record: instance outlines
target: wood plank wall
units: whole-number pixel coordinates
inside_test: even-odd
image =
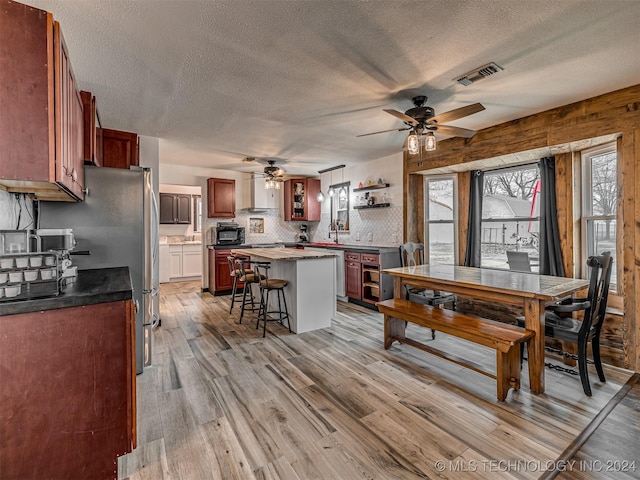
[[[618,266],[619,289],[622,295],[624,316],[620,320],[619,331],[614,335],[621,339],[621,351],[616,351],[616,341],[608,334],[610,357],[618,359],[614,364],[640,372],[640,322],[636,320],[640,315],[640,274],[640,173],[635,167],[640,161],[640,84],[481,130],[472,139],[454,138],[439,142],[435,152],[423,152],[421,156],[404,154],[404,221],[405,241],[423,239],[424,219],[423,211],[418,212],[417,204],[423,204],[422,175],[431,169],[461,165],[467,163],[544,147],[549,147],[612,134],[618,134],[620,200],[618,206],[620,239],[617,254],[622,261]],[[576,242],[575,229],[578,223],[574,210],[569,207],[573,202],[575,181],[580,179],[576,168],[576,153],[557,154],[557,191],[562,199],[558,206],[562,245],[567,273],[571,275],[577,267],[573,263],[573,250],[580,247]],[[468,178],[459,173],[459,263],[463,262],[466,233],[466,217],[463,221],[468,202]],[[617,331],[616,321],[611,323],[610,330]]]

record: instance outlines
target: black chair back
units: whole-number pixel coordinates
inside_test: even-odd
[[[610,252],[604,252],[600,255],[588,257],[587,264],[590,268],[590,281],[588,293],[589,306],[585,311],[584,316],[580,330],[580,335],[587,335],[591,329],[599,333],[601,327],[605,317],[612,266],[613,263]]]

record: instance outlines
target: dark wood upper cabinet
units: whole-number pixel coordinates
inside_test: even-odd
[[[235,180],[229,179],[210,178],[207,180],[208,202],[207,214],[208,218],[233,218],[236,216],[235,209],[236,205],[235,184]]]
[[[138,135],[134,133],[108,129],[99,129],[102,136],[103,152],[103,166],[107,167],[128,169],[132,166],[139,166],[139,148]]]
[[[160,205],[160,224],[191,224],[191,195],[187,194],[159,193]]]
[[[97,166],[102,166],[103,147],[102,138],[102,132],[101,125],[97,109],[96,98],[89,92],[85,91],[81,91],[80,96],[82,100],[83,106],[84,129],[83,156],[85,164],[89,164]]]
[[[318,194],[320,191],[320,180],[311,178],[289,179],[284,183],[284,195],[285,221],[320,221],[321,206],[317,199]]]
[[[81,200],[85,197],[83,192],[84,174],[83,143],[83,108],[65,42],[59,25],[50,13],[11,1],[5,1],[0,12],[0,43],[3,53],[0,57],[0,84],[8,87],[0,90],[0,103],[2,110],[0,117],[0,184],[10,192],[32,193],[40,200]]]

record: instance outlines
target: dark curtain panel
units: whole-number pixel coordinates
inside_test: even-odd
[[[540,274],[548,275],[563,276],[565,275],[560,242],[559,228],[558,224],[556,202],[555,157],[545,157],[540,160],[540,171],[542,188],[540,194],[540,240],[539,244],[540,248]]]
[[[464,266],[480,267],[481,261],[481,227],[484,172],[477,170],[471,172],[470,192],[469,201],[469,218],[466,243],[466,250],[464,262]]]

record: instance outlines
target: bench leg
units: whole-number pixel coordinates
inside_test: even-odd
[[[504,401],[510,388],[516,390],[520,390],[520,345],[515,345],[506,354],[496,349],[497,376],[497,396],[499,401]]]
[[[405,338],[405,334],[406,322],[390,316],[386,314],[384,316],[384,348],[389,349],[395,338]]]

